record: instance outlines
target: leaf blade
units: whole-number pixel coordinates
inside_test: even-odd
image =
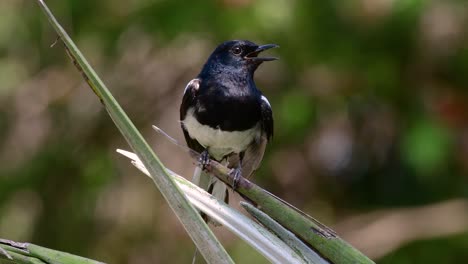
[[[205,259],[210,263],[233,263],[231,258],[198,213],[188,201],[176,184],[169,176],[164,167],[160,161],[131,121],[109,91],[103,82],[95,72],[63,28],[58,22],[43,0],[37,0],[41,8],[51,24],[63,42],[74,63],[94,92],[99,98],[105,107],[115,124],[127,141],[130,146],[137,154],[151,174],[153,181],[161,192],[171,208],[177,216]]]

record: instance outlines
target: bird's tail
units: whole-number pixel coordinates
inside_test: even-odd
[[[229,199],[228,190],[227,186],[223,182],[212,176],[208,174],[201,168],[198,165],[195,169],[193,177],[192,182],[205,190],[217,198],[228,203]],[[219,226],[219,224],[202,213],[202,217],[209,223],[211,223],[216,226]]]

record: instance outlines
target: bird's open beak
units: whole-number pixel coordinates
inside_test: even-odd
[[[249,59],[258,62],[269,61],[278,60],[278,58],[274,57],[258,57],[259,53],[272,48],[276,48],[280,46],[279,45],[273,44],[266,44],[264,45],[259,46],[252,52],[248,53],[245,57],[247,59]]]

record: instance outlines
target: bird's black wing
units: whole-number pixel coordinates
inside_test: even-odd
[[[273,115],[270,103],[269,102],[266,97],[262,95],[261,98],[261,116],[262,120],[261,123],[262,127],[262,131],[265,135],[268,141],[272,140],[274,127]]]
[[[196,140],[191,138],[189,134],[182,121],[185,119],[187,112],[189,108],[195,106],[196,102],[196,97],[201,84],[201,79],[192,79],[187,85],[184,91],[181,107],[180,105],[180,115],[181,127],[187,144],[190,148],[199,153],[203,152],[205,148]]]
[[[242,161],[242,173],[244,177],[250,177],[253,172],[259,167],[264,155],[267,143],[272,139],[273,135],[273,116],[271,107],[267,99],[263,95],[261,98],[261,120],[260,124],[261,128],[261,132],[260,136],[253,141],[248,147],[245,152]]]

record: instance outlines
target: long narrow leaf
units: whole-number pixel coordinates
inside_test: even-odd
[[[244,198],[254,204],[268,216],[301,239],[311,248],[317,253],[331,262],[336,264],[359,263],[374,263],[373,261],[338,236],[334,231],[290,204],[274,195],[257,185],[242,177],[238,181],[236,192]],[[232,188],[232,183],[234,179],[234,174],[225,166],[211,159],[205,168],[208,172],[217,177]],[[157,127],[153,126],[155,131],[166,137],[172,142],[190,154],[191,157],[198,161],[200,154],[180,144],[163,131]]]
[[[252,205],[245,202],[241,202],[241,206],[250,214],[261,223],[275,234],[290,247],[299,253],[299,254],[312,263],[329,264],[329,262],[320,256],[301,241],[294,234],[287,230],[282,226],[260,210],[256,208]]]
[[[8,240],[0,239],[0,248],[3,253],[3,255],[0,251],[0,263],[4,263],[2,259],[9,263],[26,264],[104,264],[104,263],[74,255],[69,253],[58,251],[28,243],[20,243]]]
[[[230,207],[225,203],[217,199],[205,191],[184,178],[171,171],[172,178],[173,177],[192,203],[195,206],[217,222],[221,224],[253,247],[273,263],[306,263],[323,264],[327,261],[318,260],[313,258],[309,258],[308,255],[303,254],[292,248],[280,238],[270,232],[262,226],[258,224],[236,210]],[[119,149],[116,151],[132,160],[132,164],[144,173],[149,176],[148,172],[144,166],[135,154],[130,152]]]
[[[177,216],[205,259],[210,263],[233,263],[233,261],[197,212],[184,196],[181,191],[166,171],[164,167],[152,150],[98,76],[89,64],[71,39],[55,18],[44,2],[43,0],[37,0],[48,19],[50,23],[66,46],[67,51],[72,58],[75,64],[82,73],[85,79],[104,105],[109,114],[116,125],[131,147],[140,158],[145,166],[149,171],[154,182],[161,192],[171,208]]]
[[[316,252],[331,262],[336,264],[359,263],[366,263],[370,264],[374,262],[355,248],[339,237],[334,231],[290,204],[274,195],[257,185],[244,178],[240,178],[237,185],[236,192],[244,198],[254,204],[270,217],[277,222],[300,238]],[[210,160],[208,165],[204,167],[208,172],[215,176],[232,188],[232,183],[235,177],[228,168],[215,161]],[[192,158],[198,159],[199,154],[192,150],[184,148],[190,154]],[[154,128],[159,132],[159,128]],[[172,139],[172,143],[177,143]]]

